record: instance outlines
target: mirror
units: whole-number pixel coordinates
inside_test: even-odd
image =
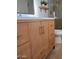
[[[24,14],[34,14],[34,1],[32,0],[17,0],[17,13]]]

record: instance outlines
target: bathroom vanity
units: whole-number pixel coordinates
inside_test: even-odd
[[[52,18],[18,18],[17,23],[17,59],[45,59],[48,54],[53,48],[55,46],[55,42],[54,27],[54,20],[56,19]]]

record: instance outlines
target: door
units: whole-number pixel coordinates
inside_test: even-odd
[[[41,36],[41,31],[40,22],[38,21],[33,21],[35,22],[30,22],[29,25],[29,32],[31,44],[32,50],[32,58],[35,59],[41,59],[39,58],[40,54],[39,56],[40,53],[41,47],[42,49],[41,44],[41,38],[40,34]]]
[[[43,50],[43,57],[41,58],[44,58],[48,53],[48,43],[49,45],[48,40],[48,21],[44,21],[40,22],[43,24],[41,24],[42,28],[42,33],[41,37],[42,37],[41,41],[41,45]]]

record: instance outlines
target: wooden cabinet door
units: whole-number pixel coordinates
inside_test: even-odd
[[[30,38],[32,49],[32,58],[35,59],[41,59],[39,58],[38,57],[38,56],[42,47],[41,46],[41,38],[40,34],[41,34],[40,22],[38,21],[33,22],[29,23],[29,32]]]
[[[29,43],[27,43],[19,47],[17,47],[17,59],[31,59],[31,51]]]
[[[18,22],[17,25],[17,46],[21,46],[20,45],[29,41],[28,30],[28,24],[25,22]]]
[[[45,56],[48,52],[48,43],[49,45],[48,40],[48,21],[43,21],[41,22],[43,27],[42,30],[43,28],[43,32],[41,36],[42,37],[41,41],[41,45],[44,53],[43,56],[44,58],[44,54]]]
[[[48,26],[48,34],[49,44],[49,48],[52,49],[55,43],[55,39],[54,36],[55,38],[54,33],[54,21],[49,21]]]

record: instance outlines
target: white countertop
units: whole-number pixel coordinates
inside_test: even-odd
[[[52,18],[46,17],[39,17],[34,15],[28,14],[17,14],[17,20],[33,20],[38,19],[38,20],[43,19],[50,20],[48,19],[52,20],[55,20],[56,18],[57,17]]]

